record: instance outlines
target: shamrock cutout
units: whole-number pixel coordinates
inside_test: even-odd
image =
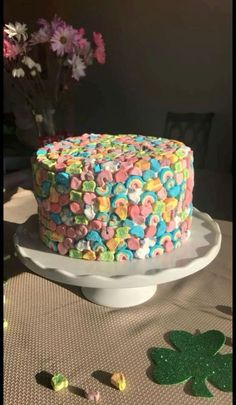
[[[204,333],[193,335],[185,331],[170,331],[169,338],[171,342],[178,351],[165,348],[155,348],[151,353],[151,358],[156,366],[153,372],[153,377],[154,381],[160,384],[170,385],[187,382],[188,380],[192,379],[191,389],[194,396],[209,397],[213,397],[213,395],[208,389],[206,385],[206,379],[216,387],[223,391],[232,391],[232,353],[223,355],[217,353],[223,347],[226,337],[219,331],[215,330],[211,330]]]

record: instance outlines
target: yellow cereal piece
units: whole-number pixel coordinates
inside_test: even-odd
[[[69,166],[74,164],[79,165],[79,163],[80,163],[78,159],[76,159],[70,158],[72,159],[68,159],[66,162],[66,165]]]
[[[135,163],[135,167],[137,167],[141,169],[142,171],[145,170],[151,169],[150,168],[150,162],[144,159],[141,159]]]
[[[63,242],[64,238],[63,235],[60,235],[55,232],[52,232],[51,235],[51,240],[58,242]]]
[[[50,194],[50,202],[53,203],[58,203],[59,199],[59,197],[58,193],[55,188],[51,187]]]
[[[163,212],[162,216],[165,222],[170,222],[171,218],[170,212],[164,211],[166,212]]]
[[[51,160],[57,160],[59,156],[58,153],[52,153],[52,152],[48,154],[48,158]]]
[[[123,391],[124,391],[126,387],[126,383],[124,374],[122,373],[114,373],[111,377],[111,384],[117,388],[118,390]]]
[[[159,178],[154,178],[156,179],[152,179],[148,180],[144,186],[144,189],[148,191],[152,191],[157,192],[162,188],[162,186],[161,182]]]
[[[166,208],[165,206],[166,210],[166,211],[170,211],[176,208],[177,204],[178,204],[178,200],[175,198],[166,198],[164,201]]]
[[[170,154],[172,155],[168,156],[168,161],[169,159],[171,164],[172,164],[176,163],[179,159],[178,156],[174,155],[176,154]]]
[[[60,390],[68,387],[68,380],[61,374],[56,374],[52,377],[51,382],[51,384],[54,391],[60,391]]]
[[[105,212],[109,211],[110,207],[110,198],[102,196],[98,197],[97,198],[98,204],[98,208],[100,212]]]
[[[88,251],[84,254],[83,254],[82,258],[86,260],[96,260],[96,256],[95,252],[91,251]]]
[[[8,321],[4,319],[3,322],[3,326],[5,330],[8,326]]]
[[[113,238],[109,240],[106,243],[106,245],[110,251],[115,251],[117,247],[118,247],[121,242],[122,239],[120,238]]]
[[[128,211],[127,206],[118,206],[115,210],[115,212],[119,217],[121,220],[125,220],[127,217],[127,215]]]

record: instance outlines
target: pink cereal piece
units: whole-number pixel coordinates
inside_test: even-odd
[[[62,206],[67,205],[69,203],[70,199],[69,200],[69,195],[65,194],[63,194],[59,196],[59,204]]]
[[[91,205],[95,202],[96,198],[96,194],[95,194],[91,192],[85,192],[83,196],[83,200],[86,204]]]
[[[100,230],[102,227],[102,222],[99,220],[92,220],[89,225],[89,229],[92,230]]]
[[[57,160],[58,165],[59,164],[64,163],[67,159],[63,156],[59,156]]]
[[[57,227],[56,223],[52,221],[49,221],[49,222],[48,226],[51,231],[56,231]]]
[[[167,197],[167,192],[165,188],[163,186],[157,193],[158,199],[163,200],[165,200]]]
[[[170,160],[166,159],[162,159],[160,162],[160,166],[163,167],[171,165],[170,164]]]
[[[102,187],[103,186],[104,186],[106,182],[112,182],[113,178],[112,180],[112,175],[110,171],[106,170],[102,170],[102,171],[98,173],[97,178],[97,182],[98,186]]]
[[[183,173],[181,172],[177,173],[175,173],[175,179],[177,184],[180,185],[183,181]]]
[[[167,226],[166,229],[167,232],[172,232],[175,228],[175,222],[174,221],[170,221]]]
[[[51,203],[50,207],[50,211],[53,213],[60,213],[61,211],[61,206],[59,204],[55,203]]]
[[[88,232],[88,230],[86,226],[84,225],[79,225],[77,226],[76,227],[76,234],[79,238],[83,238]]]
[[[60,243],[59,241],[58,246],[58,252],[62,255],[66,255],[68,251],[68,250],[61,241]]]
[[[151,204],[148,204],[141,206],[140,211],[141,215],[146,216],[150,214],[151,212],[152,214],[152,206]]]
[[[104,240],[108,240],[112,238],[114,235],[114,229],[111,227],[104,227],[101,231],[101,236]]]
[[[173,242],[172,241],[168,241],[164,244],[165,250],[167,253],[168,253],[172,251],[174,247]]]
[[[145,217],[141,215],[138,215],[133,218],[135,219],[133,219],[136,224],[141,225],[145,222]]]
[[[64,243],[65,248],[68,249],[73,248],[74,244],[73,239],[69,237],[65,238],[63,243]]]
[[[74,227],[68,227],[66,233],[66,235],[70,238],[75,238],[76,234],[76,231]]]
[[[127,240],[127,245],[130,250],[138,250],[140,248],[140,244],[139,239],[132,237]]]
[[[57,234],[65,236],[66,234],[66,226],[64,225],[58,225],[56,228],[56,230]]]
[[[80,187],[82,182],[81,181],[78,177],[74,176],[71,179],[70,185],[71,189],[76,190],[78,190]]]
[[[55,168],[57,171],[61,171],[65,169],[66,167],[67,166],[63,163],[57,163],[55,164]]]
[[[152,225],[150,226],[148,226],[145,231],[145,237],[149,238],[153,237],[156,233],[156,226]]]
[[[127,171],[133,167],[133,165],[130,161],[129,159],[128,161],[122,162],[120,166],[120,168],[125,170],[126,171]]]
[[[190,191],[192,191],[194,185],[194,181],[193,176],[191,176],[187,179],[186,186],[187,184],[187,189]]]
[[[79,203],[77,202],[73,202],[71,203],[70,204],[70,209],[74,214],[78,214],[81,213],[82,209],[81,211],[81,207]]]
[[[127,181],[128,176],[126,171],[123,169],[122,169],[118,171],[114,174],[115,180],[117,183],[121,183],[125,182],[126,179]]]
[[[128,213],[130,217],[130,218],[134,220],[135,217],[139,216],[140,212],[140,210],[139,206],[135,205],[130,205],[128,209]]]
[[[137,167],[133,167],[129,172],[129,175],[133,175],[142,176],[142,171],[141,169]]]
[[[42,204],[43,208],[47,211],[50,211],[51,204],[49,200],[48,199],[44,199],[42,202]]]
[[[184,221],[180,226],[180,228],[182,232],[186,232],[188,228],[188,225],[186,221]]]

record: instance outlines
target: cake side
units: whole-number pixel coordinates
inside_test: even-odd
[[[127,135],[85,134],[79,137],[68,138],[61,142],[50,144],[38,150],[32,162],[35,197],[38,203],[40,238],[52,251],[75,258],[88,260],[117,261],[147,258],[170,252],[181,245],[190,235],[192,216],[192,193],[194,185],[193,153],[191,149],[180,142],[166,139],[139,135]]]

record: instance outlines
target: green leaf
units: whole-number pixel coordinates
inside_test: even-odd
[[[170,342],[179,350],[177,351],[165,348],[157,348],[152,351],[151,358],[156,365],[153,372],[153,377],[154,381],[160,384],[178,384],[193,379],[191,384],[193,395],[204,397],[213,397],[206,385],[206,381],[210,382],[216,387],[224,391],[232,391],[232,354],[223,355],[217,354],[225,342],[225,337],[220,331],[212,330],[201,334],[193,335],[184,331],[172,331],[170,334]]]
[[[225,336],[219,331],[212,330],[201,334],[196,335],[192,335],[186,332],[182,331],[174,331],[170,333],[170,339],[173,344],[183,352],[191,350],[200,356],[211,356],[217,353],[223,346],[225,342]]]
[[[152,360],[157,366],[154,371],[153,376],[156,383],[169,385],[181,383],[187,381],[190,377],[189,370],[181,366],[180,361],[181,363],[181,354],[173,350],[169,349],[162,348],[158,349],[159,348],[152,350],[151,356]]]
[[[193,336],[193,335],[185,331],[171,331],[169,335],[169,338],[171,342],[178,350],[182,351],[186,350],[185,349],[190,343]]]
[[[227,391],[232,391],[232,354],[230,353],[231,354],[221,355],[219,354],[215,355],[212,361],[211,370],[211,374],[208,378],[209,383],[210,382],[216,387],[224,391],[229,392]]]
[[[205,380],[201,378],[193,378],[192,383],[192,392],[194,396],[209,397],[209,398],[214,396],[213,395],[208,389],[205,382],[207,380]]]

